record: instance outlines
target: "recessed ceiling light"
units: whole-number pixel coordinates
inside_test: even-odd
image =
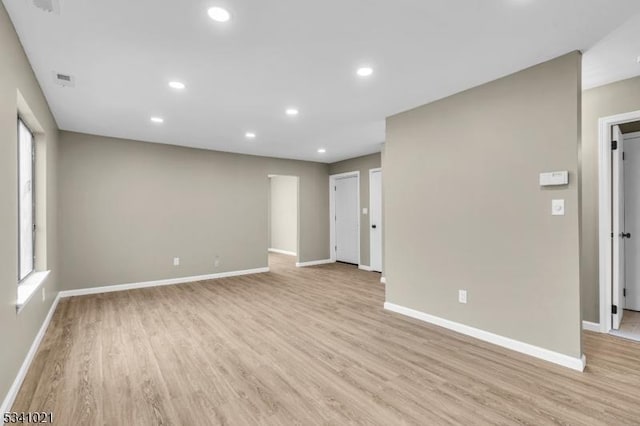
[[[230,20],[231,16],[229,12],[225,9],[220,7],[212,7],[208,9],[208,14],[211,19],[217,22],[226,22]]]
[[[254,139],[256,138],[256,134],[252,132],[246,132],[245,135],[246,138],[249,139]]]
[[[357,73],[358,76],[363,77],[368,77],[372,75],[373,74],[373,70],[371,67],[367,66],[363,66],[363,67],[358,68]]]
[[[286,110],[286,114],[290,116],[295,116],[299,114],[299,113],[298,109],[294,108],[289,108]]]
[[[321,154],[322,154],[326,153],[326,149],[322,148],[321,148],[316,151]]]
[[[169,81],[169,86],[174,89],[180,89],[178,90],[185,89],[185,87],[186,87],[184,83],[177,81],[171,81],[170,83]]]
[[[160,117],[151,117],[151,119],[150,120],[155,123],[163,123],[164,121],[164,119]]]

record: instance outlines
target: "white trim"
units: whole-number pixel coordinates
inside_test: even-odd
[[[335,230],[335,194],[334,187],[337,179],[351,177],[355,176],[357,179],[357,187],[358,231],[357,245],[358,257],[358,264],[360,264],[361,256],[360,250],[361,228],[360,187],[360,171],[353,171],[338,174],[330,175],[329,189],[330,195],[330,258],[333,262],[337,261],[335,247],[336,243]]]
[[[334,259],[323,259],[325,260],[320,260],[304,262],[298,262],[296,263],[296,267],[303,267],[314,266],[332,263],[336,263]]]
[[[350,177],[355,176],[359,176],[360,174],[361,173],[357,170],[355,171],[353,171],[341,173],[330,175],[330,178],[337,179]]]
[[[583,321],[582,324],[582,329],[584,330],[596,332],[601,332],[601,327],[599,323],[590,322],[588,321]]]
[[[373,271],[371,267],[367,265],[358,265],[358,269],[371,272],[372,271]]]
[[[612,328],[611,308],[612,302],[612,267],[611,226],[612,222],[611,199],[612,195],[611,168],[611,126],[640,120],[640,110],[622,114],[600,118],[598,122],[599,130],[599,139],[598,143],[599,149],[598,163],[599,185],[599,299],[600,307],[599,311],[600,331],[607,334]]]
[[[58,304],[60,297],[59,293],[54,300],[38,332],[35,337],[33,342],[21,366],[15,379],[3,401],[0,407],[0,413],[5,413],[10,411],[30,366],[34,358],[41,343]]]
[[[372,238],[370,237],[373,232],[371,227],[370,229],[371,223],[371,217],[372,207],[371,202],[372,184],[372,180],[371,178],[373,173],[377,172],[381,172],[381,186],[382,184],[382,168],[373,168],[369,170],[369,226],[369,251],[370,259],[374,258],[373,257],[373,251],[371,243]],[[384,266],[384,261],[381,254],[381,264],[382,262],[381,269],[383,264]],[[382,222],[382,217],[383,209],[381,205],[381,220]],[[384,254],[384,251],[381,246],[381,250]],[[382,228],[382,223],[380,223],[380,227]],[[381,271],[375,271],[378,272],[383,272]],[[382,205],[382,198],[381,203]],[[381,243],[382,246],[382,240]]]
[[[492,333],[462,324],[391,303],[385,302],[384,309],[455,331],[462,334],[509,349],[579,371],[583,371],[586,364],[586,357],[576,358],[560,353]]]
[[[274,253],[275,253],[292,256],[297,256],[297,253],[289,251],[282,250],[273,248],[269,248],[268,251]]]
[[[382,276],[381,275],[380,281],[381,283],[386,284],[386,277]]]
[[[35,293],[45,282],[51,271],[47,270],[48,271],[33,272],[22,281],[18,285],[16,305],[17,312],[20,313]]]
[[[85,295],[123,291],[134,289],[180,284],[238,276],[269,272],[269,267],[264,267],[249,270],[233,271],[206,275],[185,277],[152,281],[114,285],[103,286],[72,290],[60,291],[59,297],[64,298],[68,297]]]

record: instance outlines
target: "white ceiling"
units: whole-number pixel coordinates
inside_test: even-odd
[[[640,14],[627,19],[625,23],[608,35],[585,53],[583,59],[583,88],[587,89],[640,75]]]
[[[640,10],[639,0],[333,0],[311,1],[289,0],[112,0],[106,1],[60,0],[61,14],[49,14],[36,9],[30,0],[3,0],[61,129],[117,137],[243,153],[329,162],[378,151],[385,138],[384,117],[421,105],[577,49],[587,50]],[[226,25],[213,22],[206,13],[210,6],[226,6],[234,17]],[[52,72],[71,73],[77,80],[74,89],[54,85]],[[365,81],[355,76],[355,69],[363,63],[375,67],[375,74]],[[180,93],[166,86],[171,79],[185,82],[188,88]],[[292,119],[283,113],[288,106],[298,106],[301,115]],[[150,116],[162,116],[166,121],[161,125],[150,123]],[[255,141],[243,138],[246,131],[257,132]],[[640,75],[640,64],[628,69]],[[319,147],[326,148],[326,154],[317,154]],[[601,71],[593,81],[604,78]]]

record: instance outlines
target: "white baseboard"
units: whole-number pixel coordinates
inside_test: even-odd
[[[269,248],[268,251],[271,252],[286,255],[293,256],[297,256],[297,253],[289,251],[282,250],[274,248]]]
[[[576,358],[499,335],[462,324],[391,303],[385,302],[384,309],[391,311],[429,323],[452,330],[459,333],[466,335],[531,356],[541,359],[578,371],[583,371],[586,364],[586,357]]]
[[[386,277],[382,276],[380,279],[380,281],[381,283],[386,284]]]
[[[586,321],[582,321],[582,326],[583,330],[586,330],[596,332],[602,332],[601,327],[599,323],[597,323]]]
[[[326,259],[322,260],[313,261],[305,262],[300,262],[296,263],[296,267],[303,267],[320,265],[332,263],[335,263],[335,260],[329,259]]]
[[[59,293],[54,300],[26,356],[21,366],[15,379],[3,401],[0,407],[0,413],[5,413],[10,411],[30,366],[35,356],[59,302],[60,297]]]
[[[58,294],[61,298],[102,293],[113,292],[152,287],[180,284],[238,276],[269,272],[269,267],[264,267],[249,270],[233,271],[206,275],[177,278],[153,281],[104,286],[62,291]]]
[[[360,270],[369,271],[373,271],[371,267],[367,265],[358,265],[358,267]]]

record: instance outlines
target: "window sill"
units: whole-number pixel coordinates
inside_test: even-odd
[[[16,307],[18,314],[20,312],[32,297],[38,288],[40,288],[48,276],[51,271],[42,271],[40,272],[34,272],[18,284],[18,294],[16,303]]]

